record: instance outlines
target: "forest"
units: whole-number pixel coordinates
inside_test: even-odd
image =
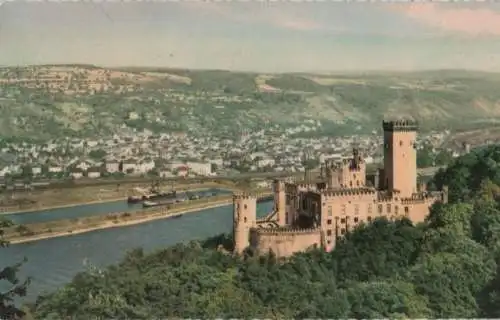
[[[149,253],[136,249],[128,253],[121,263],[104,269],[90,268],[74,277],[73,281],[52,294],[40,297],[28,312],[36,319],[104,319],[203,318],[466,318],[500,318],[500,191],[500,146],[492,146],[455,159],[448,168],[435,175],[433,183],[438,187],[446,183],[450,190],[450,203],[433,205],[425,222],[417,225],[406,219],[391,221],[381,217],[348,233],[332,252],[327,253],[318,249],[296,255],[286,260],[279,260],[271,253],[260,257],[250,250],[242,257],[235,257],[228,253],[231,236],[223,235],[201,242],[192,242]]]

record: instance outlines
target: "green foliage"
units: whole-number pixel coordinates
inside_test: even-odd
[[[107,154],[107,152],[105,150],[101,149],[97,149],[89,152],[89,156],[94,159],[99,160],[103,159]]]
[[[484,193],[484,187],[488,179],[495,185],[500,185],[500,172],[499,168],[500,158],[500,145],[493,145],[485,148],[474,150],[470,153],[456,159],[447,169],[438,171],[432,182],[439,188],[446,184],[449,188],[449,197],[450,201],[458,201],[470,199],[477,197],[479,193]]]
[[[159,68],[123,68],[121,72],[130,72],[132,77],[114,78],[96,83],[98,90],[91,95],[86,83],[95,80],[83,75],[94,69],[107,72],[101,68],[89,66],[79,66],[81,73],[71,75],[71,81],[63,83],[60,90],[51,91],[46,88],[30,88],[15,84],[0,84],[0,93],[8,97],[0,102],[1,119],[0,135],[17,139],[30,139],[44,140],[63,136],[72,137],[92,137],[112,134],[121,131],[123,125],[139,130],[147,129],[157,133],[163,132],[188,131],[204,135],[208,132],[216,136],[226,137],[244,130],[258,130],[278,123],[283,128],[301,126],[308,119],[321,121],[324,125],[319,134],[347,135],[379,129],[382,118],[388,114],[410,115],[420,121],[423,131],[431,129],[469,129],[495,125],[499,120],[494,108],[500,97],[497,89],[500,84],[500,77],[494,74],[463,72],[459,75],[447,72],[401,73],[334,75],[294,74],[275,74],[268,77],[261,74],[215,70],[186,70]],[[13,74],[27,79],[35,77],[32,69],[18,68]],[[437,164],[446,163],[450,160],[448,152],[433,155]],[[278,92],[261,92],[257,84],[265,84],[278,88]],[[72,90],[80,86],[85,91],[77,95],[64,93],[67,84]],[[135,112],[140,115],[139,119],[128,119],[129,112]],[[137,81],[133,79],[147,75],[148,81]],[[117,90],[126,85],[131,91]],[[310,131],[304,135],[316,135],[315,131]],[[43,85],[46,80],[38,80]]]
[[[231,238],[223,236],[200,242],[179,245],[148,254],[139,249],[130,252],[120,264],[101,270],[93,268],[76,276],[72,282],[54,293],[39,298],[34,309],[35,316],[42,319],[175,318],[247,318],[251,317],[280,318],[471,318],[500,316],[500,225],[500,204],[496,182],[497,173],[491,159],[496,152],[482,151],[456,160],[448,170],[440,173],[435,179],[441,183],[459,181],[454,190],[466,185],[467,197],[455,194],[456,202],[434,205],[425,222],[415,226],[407,219],[392,221],[381,218],[357,227],[340,240],[333,251],[328,253],[318,249],[295,255],[285,260],[278,259],[271,253],[260,257],[250,250],[242,257],[235,257],[225,250],[230,247]],[[489,164],[488,169],[479,172],[479,178],[472,174],[479,167],[477,163]]]
[[[25,260],[12,266],[7,266],[0,270],[0,319],[10,320],[13,319],[18,319],[26,315],[27,313],[15,306],[14,299],[18,297],[25,297],[30,280],[29,278],[22,282],[18,279],[17,273]],[[3,239],[3,229],[14,225],[12,221],[0,217],[0,249],[9,245],[9,243]]]

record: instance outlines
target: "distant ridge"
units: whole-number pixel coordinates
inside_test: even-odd
[[[49,138],[84,135],[88,136],[105,135],[123,130],[149,130],[153,132],[185,131],[190,130],[222,136],[241,135],[241,131],[260,130],[274,124],[279,127],[295,129],[311,123],[317,123],[322,135],[343,135],[378,130],[383,119],[388,117],[410,118],[419,122],[423,131],[448,129],[455,130],[498,126],[500,119],[500,73],[458,69],[407,71],[328,72],[314,73],[262,73],[224,70],[207,70],[146,66],[109,67],[79,63],[3,67],[0,71],[0,86],[22,90],[12,90],[14,98],[0,100],[3,123],[0,127],[0,135]],[[306,136],[317,133],[308,131],[300,134]],[[141,114],[140,118],[134,118],[133,113]]]

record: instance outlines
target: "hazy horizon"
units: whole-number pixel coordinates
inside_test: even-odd
[[[294,72],[335,73],[348,72],[427,71],[443,70],[500,71],[500,4],[492,3],[412,3],[400,4],[378,3],[344,3],[324,2],[308,3],[278,2],[186,2],[161,3],[147,2],[108,2],[104,3],[4,2],[0,8],[0,66],[15,66],[53,64],[90,64],[102,67],[140,67],[285,73]]]

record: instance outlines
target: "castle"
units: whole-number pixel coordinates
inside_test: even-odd
[[[285,257],[312,247],[320,247],[327,251],[333,250],[337,240],[358,224],[369,222],[374,218],[383,216],[391,219],[407,217],[416,223],[424,220],[429,211],[429,207],[437,201],[447,203],[448,191],[446,187],[442,191],[428,192],[423,184],[417,185],[416,143],[417,122],[410,120],[399,120],[395,121],[383,121],[384,141],[384,167],[376,173],[372,184],[367,184],[366,165],[359,151],[354,149],[351,159],[346,159],[339,163],[325,162],[321,182],[297,184],[274,180],[274,208],[267,216],[258,219],[256,215],[257,196],[249,194],[233,194],[234,252],[241,255],[248,246],[262,253],[273,251],[278,257]]]

